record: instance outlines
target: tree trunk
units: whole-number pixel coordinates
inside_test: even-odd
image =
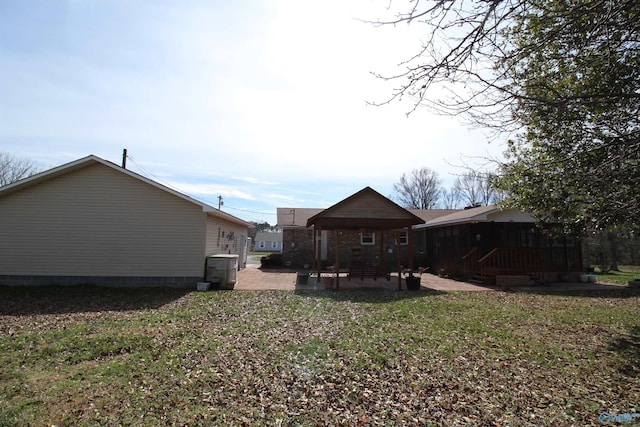
[[[615,271],[619,271],[618,260],[618,240],[616,232],[611,231],[607,233],[607,237],[609,242],[610,258],[610,270]]]

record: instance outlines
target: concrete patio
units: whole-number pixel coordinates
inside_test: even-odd
[[[238,272],[238,282],[233,289],[240,290],[297,290],[301,289],[318,290],[324,289],[323,285],[317,283],[315,277],[310,277],[307,285],[296,285],[297,273],[292,270],[267,269],[261,270],[259,264],[248,264],[246,268]],[[483,286],[444,278],[431,274],[423,274],[421,280],[421,291],[437,291],[444,292],[467,291],[502,291],[496,286]],[[357,279],[347,280],[346,275],[342,274],[340,278],[340,290],[363,289],[382,289],[392,291],[398,291],[397,274],[392,274],[391,280],[381,279],[376,280],[369,278],[363,280]],[[511,289],[515,291],[532,291],[544,289],[553,291],[602,290],[621,289],[625,286],[597,283],[555,283],[548,287],[536,286],[519,286]],[[402,285],[402,291],[407,291],[406,286],[403,280]]]

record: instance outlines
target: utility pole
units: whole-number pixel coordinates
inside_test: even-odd
[[[223,199],[221,195],[219,195],[218,198],[219,202],[218,205],[218,209],[221,210],[221,206],[224,204],[222,199]]]
[[[127,148],[123,149],[122,162],[122,168],[125,169],[126,169],[127,150],[128,149],[125,149]]]

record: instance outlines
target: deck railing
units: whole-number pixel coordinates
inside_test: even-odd
[[[478,247],[474,247],[469,250],[469,252],[462,257],[462,267],[463,273],[465,277],[472,277],[479,272],[479,266],[478,262],[481,257],[481,253]]]
[[[546,270],[545,264],[540,256],[536,251],[526,248],[495,248],[478,260],[479,274],[485,283],[495,283],[495,279],[497,275],[531,275],[542,272]]]

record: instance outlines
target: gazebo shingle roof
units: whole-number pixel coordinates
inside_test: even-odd
[[[425,223],[425,221],[408,210],[403,208],[374,190],[370,186],[365,188],[345,199],[307,219],[307,227],[314,226],[324,229],[340,229],[345,230],[354,229],[387,230],[403,228]]]

